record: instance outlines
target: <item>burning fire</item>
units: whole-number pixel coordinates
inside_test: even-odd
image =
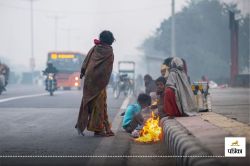
[[[153,112],[152,111],[151,116],[146,122],[143,128],[140,133],[140,137],[136,139],[135,140],[135,141],[142,142],[146,143],[155,142],[159,141],[161,137],[162,129],[159,125],[159,117],[156,118]]]

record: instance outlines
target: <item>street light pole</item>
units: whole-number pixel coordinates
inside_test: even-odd
[[[36,1],[34,0],[25,0],[30,2],[30,45],[31,49],[30,52],[31,50],[30,55],[31,53],[30,57],[30,61],[29,62],[31,70],[32,84],[33,82],[34,74],[35,64],[34,49],[34,25],[33,21],[34,23],[33,15],[34,17],[33,5],[33,1]]]
[[[32,76],[32,84],[34,80],[33,81],[34,77],[35,62],[34,53],[34,26],[33,21],[34,23],[33,16],[33,0],[29,0],[30,2],[30,33],[31,31],[30,35],[31,39],[30,37],[31,51],[30,64]]]
[[[71,43],[70,39],[71,35],[71,29],[69,27],[67,30],[67,35],[68,47],[69,51],[71,48],[70,49],[71,44],[70,41]]]
[[[67,38],[68,50],[72,49],[71,48],[71,33],[72,29],[70,28],[61,28],[61,30],[63,30],[67,32]]]
[[[73,37],[72,39],[72,33],[77,31],[81,31],[81,29],[79,28],[71,28],[69,25],[68,28],[58,28],[61,30],[65,31],[67,34],[67,39],[68,49],[71,50],[72,43],[73,39],[72,41]]]
[[[54,40],[55,44],[54,42],[55,52],[57,49],[57,44],[58,30],[58,23],[59,19],[62,19],[62,17],[55,15],[56,16],[52,16],[49,18],[54,19],[55,29],[55,42]]]
[[[34,56],[33,51],[33,41],[34,43],[33,36],[34,31],[33,28],[33,0],[30,0],[30,22],[31,36],[31,41],[30,39],[31,43],[31,58],[35,57]]]
[[[172,15],[171,24],[172,22],[171,27],[171,55],[172,57],[176,56],[175,49],[175,0],[172,0]]]
[[[57,49],[57,32],[58,22],[58,18],[60,17],[56,16],[54,17],[55,21],[55,52]]]

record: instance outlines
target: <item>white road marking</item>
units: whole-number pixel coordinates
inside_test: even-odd
[[[43,93],[39,94],[27,95],[21,96],[13,97],[2,99],[0,99],[0,103],[6,102],[14,100],[22,99],[27,98],[37,97],[49,95],[48,93]],[[66,92],[56,92],[56,94],[59,94],[64,93]]]

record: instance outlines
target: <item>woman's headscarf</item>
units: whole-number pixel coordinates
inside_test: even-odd
[[[170,67],[170,72],[166,83],[166,87],[168,87],[172,88],[175,92],[176,100],[178,108],[180,112],[183,116],[185,115],[189,115],[189,113],[194,111],[196,112],[198,111],[192,90],[190,84],[189,84],[187,76],[184,71],[184,66],[183,62],[180,58],[176,57],[174,57],[171,62]]]
[[[182,60],[183,59],[177,58],[179,57],[174,57],[170,63],[170,69],[176,68],[177,69],[181,71],[185,70],[184,69],[184,64]]]

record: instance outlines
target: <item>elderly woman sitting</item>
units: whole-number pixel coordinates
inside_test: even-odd
[[[166,85],[166,87],[164,97],[164,110],[167,116],[171,117],[188,116],[190,112],[197,112],[198,110],[195,102],[193,93],[186,74],[184,70],[184,67],[183,60],[177,57],[174,57],[171,62],[170,65],[169,74],[167,78]]]

